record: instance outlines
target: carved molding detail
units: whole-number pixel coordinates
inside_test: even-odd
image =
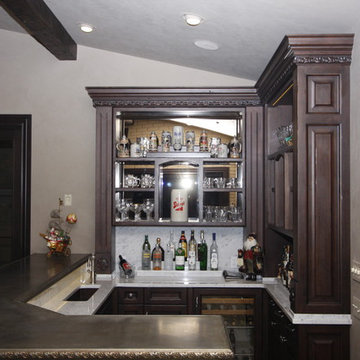
[[[237,99],[209,100],[161,100],[157,99],[151,100],[141,100],[137,99],[131,100],[127,99],[127,100],[116,99],[108,100],[98,100],[94,99],[93,102],[94,107],[107,106],[114,106],[124,108],[176,108],[195,107],[202,108],[233,107],[254,106],[261,105],[260,100],[256,99]]]
[[[299,64],[334,64],[338,63],[343,64],[350,64],[352,59],[351,60],[351,56],[295,56],[294,59],[294,63]]]
[[[266,103],[270,97],[271,99],[271,97],[276,90],[282,83],[284,80],[285,79],[290,76],[291,72],[292,72],[294,67],[294,63],[290,63],[279,75],[269,88],[264,91],[262,95]]]
[[[214,352],[196,351],[158,351],[154,350],[144,351],[102,351],[64,351],[58,350],[50,351],[36,351],[30,350],[28,351],[13,351],[1,352],[0,355],[1,359],[22,359],[26,360],[35,359],[59,359],[63,360],[68,359],[92,359],[96,360],[103,359],[139,360],[156,359],[162,360],[163,359],[191,359],[204,360],[208,359],[217,360],[229,360],[233,359],[233,355],[231,351],[218,351]]]

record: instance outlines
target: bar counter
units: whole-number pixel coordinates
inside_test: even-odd
[[[226,335],[221,316],[203,316],[183,315],[179,316],[143,315],[104,315],[100,316],[82,315],[64,315],[26,303],[30,299],[55,283],[84,263],[89,255],[73,254],[69,257],[56,256],[48,258],[43,254],[35,254],[0,268],[0,359],[194,359],[232,359],[233,355]]]

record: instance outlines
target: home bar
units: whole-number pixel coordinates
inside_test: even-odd
[[[0,359],[209,359],[270,360],[349,359],[350,299],[350,127],[350,69],[353,39],[351,34],[285,36],[254,87],[222,88],[86,87],[96,112],[96,175],[95,259],[88,254],[63,256],[36,254],[1,268],[0,309],[2,327],[9,329],[7,335],[0,338]],[[205,270],[201,270],[200,240],[202,236],[207,243]],[[161,245],[164,250],[159,268],[153,269]],[[146,250],[143,242],[148,233],[151,246]],[[177,246],[182,230],[186,238]],[[170,263],[167,256],[174,245]],[[163,241],[155,247],[157,236]]]

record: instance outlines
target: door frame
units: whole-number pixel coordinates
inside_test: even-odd
[[[31,201],[31,124],[32,120],[31,115],[14,115],[0,114],[0,130],[15,130],[18,143],[16,150],[18,151],[17,156],[19,160],[18,172],[18,176],[14,184],[15,189],[14,190],[15,197],[14,198],[15,205],[14,210],[18,211],[14,216],[14,227],[19,229],[15,236],[19,237],[18,243],[20,247],[19,251],[16,253],[23,257],[30,255],[30,223]]]

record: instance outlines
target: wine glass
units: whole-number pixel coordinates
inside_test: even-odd
[[[153,203],[152,199],[145,199],[142,206],[143,206],[142,208],[146,215],[146,220],[149,221],[151,220],[151,213],[153,212],[154,208],[154,201]]]
[[[134,212],[134,221],[141,221],[140,214],[143,208],[143,205],[138,203],[131,203],[130,208],[131,211]]]
[[[128,212],[129,214],[130,207],[130,203],[128,199],[120,199],[119,202],[116,203],[116,208],[120,214],[120,221],[125,221],[129,219]]]

